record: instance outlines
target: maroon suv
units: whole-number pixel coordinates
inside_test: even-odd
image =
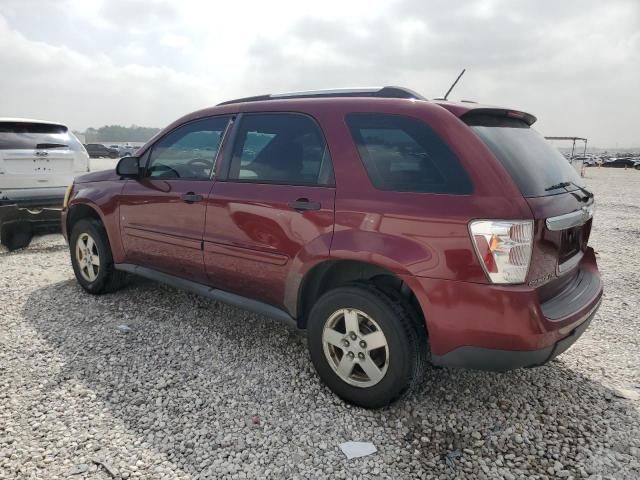
[[[321,378],[339,397],[361,406],[376,407],[390,403],[415,386],[426,364],[496,370],[541,365],[566,350],[586,329],[600,303],[603,288],[592,249],[587,246],[592,223],[594,197],[564,157],[531,128],[536,118],[528,113],[467,103],[428,101],[413,91],[397,87],[326,91],[254,97],[231,101],[181,117],[140,149],[137,157],[121,158],[116,170],[80,175],[69,189],[62,219],[77,280],[86,291],[96,294],[117,290],[131,272],[295,324],[306,331],[311,358]]]

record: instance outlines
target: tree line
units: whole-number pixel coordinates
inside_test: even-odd
[[[145,127],[134,125],[128,127],[119,125],[107,125],[97,128],[89,128],[84,132],[78,132],[84,135],[85,139],[85,143],[104,142],[145,142],[154,136],[161,129],[150,127]]]

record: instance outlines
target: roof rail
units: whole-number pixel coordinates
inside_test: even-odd
[[[426,98],[414,91],[403,87],[391,86],[383,87],[345,88],[284,93],[278,94],[268,94],[242,98],[221,102],[218,106],[240,103],[260,101],[290,99],[311,98],[361,97],[393,98],[426,100]]]

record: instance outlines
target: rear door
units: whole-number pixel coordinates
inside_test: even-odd
[[[296,275],[302,261],[310,257],[328,257],[333,230],[335,192],[331,159],[321,130],[313,119],[305,115],[290,113],[242,114],[234,134],[235,139],[227,167],[226,178],[216,182],[208,201],[204,239],[204,255],[206,270],[211,283],[219,288],[277,306],[285,305],[287,279]]]
[[[72,182],[74,173],[87,171],[87,158],[82,145],[70,131],[63,125],[23,121],[0,121],[0,189],[48,188],[53,187],[65,187]]]
[[[202,252],[202,242],[207,198],[213,185],[212,171],[223,136],[229,122],[229,117],[212,117],[191,122],[177,128],[158,140],[145,155],[146,168],[142,178],[127,181],[122,193],[120,209],[121,233],[127,256],[127,262],[145,266],[197,281],[206,281]]]
[[[490,149],[512,177],[531,208],[536,224],[534,246],[527,282],[539,289],[540,300],[544,302],[562,290],[579,272],[578,265],[587,251],[587,244],[591,229],[594,197],[585,187],[584,181],[562,154],[538,133],[521,120],[504,116],[474,115],[473,111],[463,118]]]

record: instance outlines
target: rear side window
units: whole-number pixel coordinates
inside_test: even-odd
[[[551,195],[577,190],[577,186],[584,186],[584,182],[573,167],[555,147],[545,140],[543,136],[523,122],[519,120],[486,115],[475,115],[464,119],[502,164],[517,185],[524,197],[537,197]],[[569,183],[565,188],[551,188],[565,181]]]
[[[292,113],[267,113],[263,114],[245,114],[241,120],[234,148],[228,179],[247,182],[299,185],[333,185],[333,174],[330,156],[323,136],[315,121],[305,115]]]
[[[348,114],[346,120],[372,183],[377,189],[393,191],[456,194],[469,194],[473,190],[467,174],[452,151],[433,130],[424,123],[416,119],[398,115],[371,113],[361,114]]]
[[[74,151],[82,151],[83,147],[73,133],[69,132],[66,126],[53,124],[30,122],[0,122],[0,150],[13,150],[54,149],[52,148],[67,149]]]

